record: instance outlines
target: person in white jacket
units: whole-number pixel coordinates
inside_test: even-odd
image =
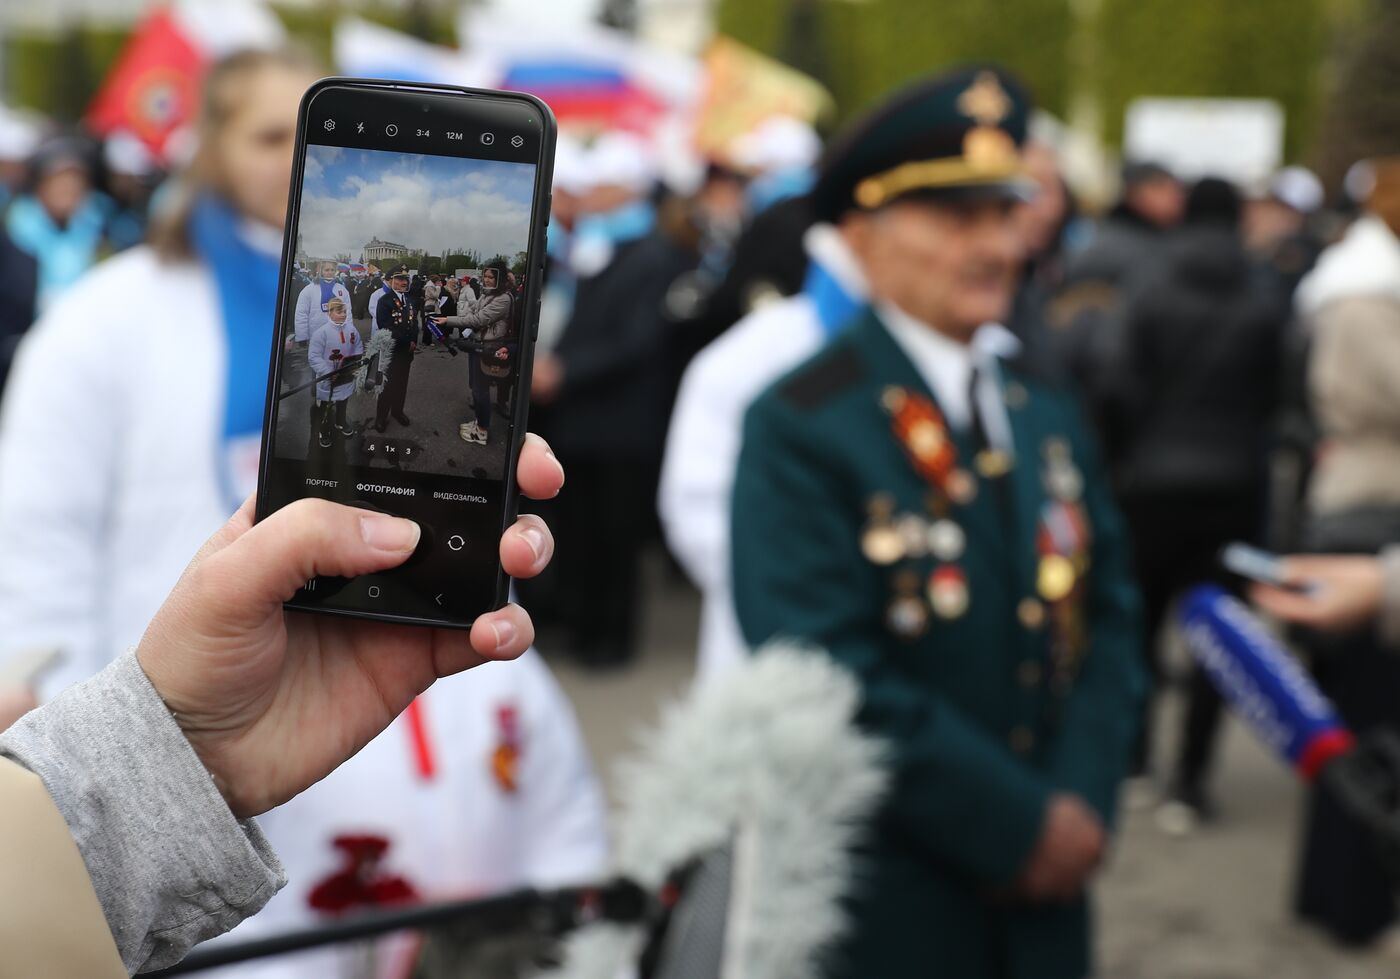
[[[289,884],[258,914],[218,941],[236,943],[334,921],[336,915],[375,909],[376,905],[337,893],[336,880],[356,863],[340,839],[371,840],[386,846],[373,872],[381,879],[397,878],[397,891],[430,901],[482,897],[527,887],[548,888],[603,879],[608,869],[603,796],[575,727],[573,710],[539,655],[532,650],[510,664],[486,664],[460,679],[440,680],[357,755],[299,797],[257,819],[281,857]],[[385,978],[407,976],[420,940],[417,935],[254,962],[209,972],[211,979],[291,979],[304,976],[351,977],[373,958],[374,973]]]
[[[668,546],[703,593],[697,677],[703,681],[738,661],[747,651],[732,607],[730,581],[730,496],[741,443],[743,415],[751,402],[772,382],[816,352],[827,339],[851,320],[868,300],[866,278],[837,225],[818,223],[804,237],[810,267],[802,293],[766,304],[747,315],[697,355],[684,373],[670,423],[659,489],[658,509]]]
[[[304,287],[298,297],[294,312],[292,336],[287,340],[287,350],[290,355],[287,364],[293,384],[309,381],[308,351],[310,342],[320,328],[329,322],[329,304],[332,299],[341,299],[348,311],[351,301],[348,290],[336,277],[337,270],[335,261],[318,262],[318,277]]]
[[[296,124],[296,97],[319,73],[288,54],[249,51],[213,67],[207,78],[200,147],[184,189],[149,245],[133,248],[100,265],[44,315],[21,346],[0,413],[0,640],[0,661],[37,647],[60,648],[65,660],[41,685],[43,697],[92,675],[135,643],[195,552],[225,521],[255,486],[285,204]],[[521,729],[552,760],[551,787],[518,796],[516,820],[490,818],[488,833],[463,822],[473,805],[491,806],[479,793],[458,792],[453,806],[415,808],[404,834],[444,840],[444,849],[399,863],[402,874],[445,888],[444,869],[468,870],[472,853],[500,853],[502,865],[484,885],[466,876],[454,879],[458,891],[494,885],[511,869],[521,880],[530,867],[582,865],[573,853],[600,853],[605,839],[601,818],[578,820],[575,806],[597,791],[576,724],[552,685],[522,676],[501,679],[531,727]],[[483,722],[438,740],[442,772],[472,769],[498,745],[493,731]],[[342,798],[318,784],[299,800],[295,832],[338,826],[344,815]],[[111,310],[106,325],[118,342],[93,345],[87,295],[133,296]],[[427,715],[434,724],[471,709],[451,685],[433,694]],[[527,830],[556,820],[576,833],[558,850],[555,837]],[[402,733],[391,727],[386,752],[402,750]],[[358,767],[364,778],[372,795],[375,773]]]
[[[315,391],[316,422],[312,430],[321,448],[331,448],[336,433],[347,438],[353,434],[347,419],[348,401],[354,390],[354,370],[349,366],[363,354],[364,348],[358,330],[347,321],[349,310],[341,300],[334,298],[327,304],[328,321],[313,334],[308,351],[310,369],[318,380]],[[335,372],[335,377],[326,377]]]

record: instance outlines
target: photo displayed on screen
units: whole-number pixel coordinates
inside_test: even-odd
[[[523,163],[308,144],[290,286],[273,455],[306,463],[312,471],[351,466],[500,480],[508,457],[522,328],[528,245],[535,166]]]

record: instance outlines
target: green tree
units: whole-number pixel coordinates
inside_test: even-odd
[[[1302,154],[1318,121],[1327,51],[1340,27],[1356,21],[1357,0],[1258,0],[1246,3],[1184,3],[1179,0],[883,0],[858,4],[828,0],[719,0],[718,21],[721,32],[812,72],[834,93],[841,118],[847,118],[895,87],[932,70],[987,59],[1006,65],[1028,85],[1038,105],[1064,119],[1072,96],[1087,84],[1101,109],[1105,139],[1113,146],[1121,140],[1124,111],[1130,101],[1144,95],[1265,97],[1278,100],[1287,112],[1286,142],[1290,157]],[[1093,64],[1085,66],[1076,51],[1076,12],[1091,11]],[[800,41],[803,58],[793,53]]]
[[[457,269],[467,269],[478,268],[482,265],[479,253],[469,249],[463,248],[457,251],[449,253],[443,257],[443,271],[453,272]]]
[[[1363,15],[1348,21],[1349,28],[1334,43],[1325,73],[1331,82],[1323,96],[1324,111],[1319,112],[1319,131],[1311,159],[1323,180],[1332,186],[1338,185],[1352,163],[1360,159],[1400,155],[1400,6],[1386,0],[1373,0],[1362,7]]]

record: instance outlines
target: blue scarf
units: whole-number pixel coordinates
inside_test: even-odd
[[[242,456],[244,470],[251,441],[261,438],[272,337],[275,324],[279,258],[255,247],[240,233],[238,216],[225,202],[207,195],[197,202],[190,217],[189,233],[196,252],[215,277],[226,344],[225,404],[217,463],[220,482],[233,509],[241,502],[248,473],[232,471],[236,456]]]
[[[829,340],[853,321],[866,304],[864,298],[852,295],[845,290],[833,274],[813,258],[809,264],[802,291],[814,304],[821,330],[825,339]]]
[[[808,167],[778,170],[756,177],[745,188],[751,214],[756,215],[774,204],[786,199],[804,194],[811,190],[815,182],[815,171]]]
[[[575,233],[575,239],[603,239],[615,245],[624,242],[639,239],[650,233],[656,222],[656,210],[648,200],[639,199],[609,211],[590,214],[579,219]]]
[[[335,293],[335,288],[338,283],[336,279],[327,280],[322,279],[320,283],[321,287],[321,308],[322,312],[326,312],[328,303]]]

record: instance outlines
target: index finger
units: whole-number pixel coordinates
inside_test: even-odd
[[[1277,618],[1291,623],[1303,625],[1316,625],[1322,612],[1321,605],[1311,595],[1269,585],[1257,583],[1251,586],[1249,592],[1252,602],[1265,612]]]

